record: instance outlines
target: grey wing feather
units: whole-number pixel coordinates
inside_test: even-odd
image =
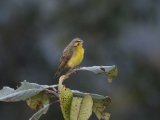
[[[60,63],[57,71],[55,74],[56,77],[58,77],[61,73],[63,69],[66,65],[69,59],[72,57],[73,51],[74,50],[70,49],[66,48],[70,46],[68,46],[64,49],[63,54],[60,59]],[[67,56],[64,55],[68,54],[67,55]],[[72,47],[71,46],[71,48],[72,48]]]

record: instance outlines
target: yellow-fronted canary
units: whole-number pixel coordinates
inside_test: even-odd
[[[82,62],[84,55],[83,40],[80,39],[80,38],[76,38],[72,40],[66,47],[63,52],[63,54],[60,59],[60,63],[57,71],[55,74],[56,77],[60,77],[59,76],[65,67],[66,68],[73,68],[80,64]]]

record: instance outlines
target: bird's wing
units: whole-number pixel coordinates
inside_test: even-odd
[[[73,54],[73,50],[71,49],[66,49],[68,48],[64,49],[63,54],[60,59],[60,63],[59,68],[64,68],[66,65],[68,61],[69,61]]]
[[[55,74],[56,77],[58,77],[62,71],[63,69],[66,65],[68,61],[69,61],[73,54],[73,50],[69,47],[66,47],[63,52],[63,54],[60,59],[60,63],[57,71]]]

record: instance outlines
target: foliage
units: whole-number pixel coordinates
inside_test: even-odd
[[[108,79],[111,80],[116,76],[118,72],[116,67],[114,65],[112,66],[100,66],[84,67],[72,70],[66,74],[61,76],[59,79],[59,81],[58,85],[50,85],[52,86],[45,85],[41,85],[34,83],[30,83],[26,81],[22,82],[20,88],[19,86],[16,90],[9,87],[3,87],[3,88],[0,92],[0,101],[7,102],[11,102],[26,101],[27,105],[32,109],[38,111],[28,120],[37,120],[44,114],[46,114],[50,106],[53,105],[51,101],[53,97],[57,99],[60,103],[61,110],[63,114],[64,119],[67,120],[88,120],[92,114],[92,112],[94,112],[98,119],[101,120],[109,120],[110,116],[110,113],[106,112],[106,109],[111,102],[111,100],[108,96],[104,96],[96,94],[82,92],[77,90],[72,90],[68,88],[63,85],[63,81],[67,79],[74,73],[81,70],[85,70],[90,71],[96,74],[103,74],[107,75]]]

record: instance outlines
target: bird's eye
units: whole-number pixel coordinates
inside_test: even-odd
[[[74,45],[74,47],[77,47],[79,44],[77,41]]]

